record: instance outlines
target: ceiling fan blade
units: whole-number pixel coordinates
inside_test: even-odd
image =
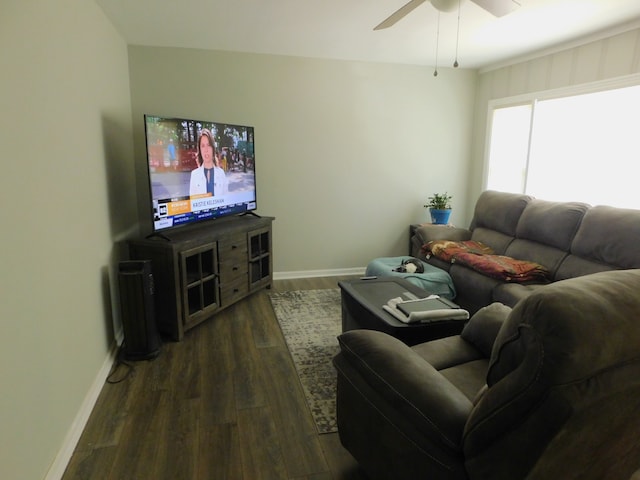
[[[391,27],[392,26],[411,12],[416,8],[425,2],[427,0],[411,0],[403,6],[374,28],[374,30],[379,30]]]
[[[511,12],[520,7],[520,3],[514,0],[471,0],[476,4],[490,13],[497,17],[501,17]]]

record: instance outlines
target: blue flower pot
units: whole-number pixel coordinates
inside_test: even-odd
[[[451,214],[451,209],[436,209],[430,208],[430,212],[431,218],[433,224],[440,224],[445,225],[449,223],[449,219]]]

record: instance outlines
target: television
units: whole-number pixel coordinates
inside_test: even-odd
[[[154,233],[218,218],[224,216],[245,214],[257,209],[255,172],[254,127],[189,119],[145,115],[145,134],[153,229]]]

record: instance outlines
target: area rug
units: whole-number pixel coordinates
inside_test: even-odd
[[[336,338],[341,332],[341,303],[339,289],[323,289],[321,290],[301,290],[269,294],[272,305],[297,371],[309,407],[319,434],[337,432],[336,411],[336,373],[331,361],[340,349]]]

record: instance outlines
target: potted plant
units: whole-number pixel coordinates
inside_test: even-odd
[[[431,218],[433,224],[448,224],[451,211],[451,204],[452,196],[446,192],[442,194],[436,193],[429,197],[428,198],[428,203],[423,206],[429,209]]]

